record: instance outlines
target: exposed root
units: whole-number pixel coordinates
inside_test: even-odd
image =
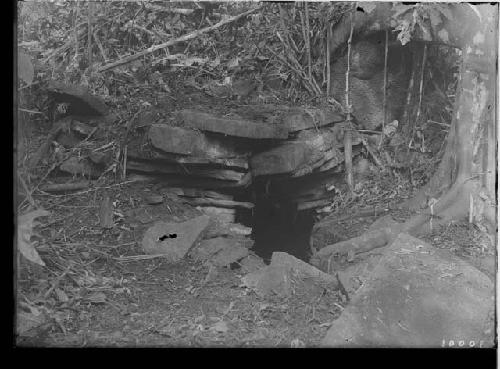
[[[414,236],[421,236],[431,231],[438,226],[442,224],[446,224],[454,220],[458,220],[466,216],[468,211],[468,200],[473,186],[471,182],[466,182],[459,185],[455,185],[438,200],[433,207],[411,218],[404,223],[399,223],[394,221],[389,217],[383,217],[376,221],[365,233],[358,237],[336,243],[325,247],[316,253],[311,259],[312,264],[322,269],[327,265],[331,258],[337,255],[352,255],[358,253],[365,252],[388,245],[402,232],[406,232]]]

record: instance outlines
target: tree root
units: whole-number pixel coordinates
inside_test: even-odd
[[[395,222],[389,215],[378,219],[365,233],[360,236],[333,244],[325,247],[312,256],[311,263],[322,270],[328,264],[332,257],[339,255],[351,255],[369,251],[373,249],[383,247],[389,244],[402,232],[406,232],[414,236],[421,236],[431,231],[439,225],[450,223],[452,221],[460,219],[467,215],[468,209],[468,200],[473,186],[470,182],[466,182],[459,185],[455,185],[436,202],[433,208],[425,211],[411,218],[404,223]]]

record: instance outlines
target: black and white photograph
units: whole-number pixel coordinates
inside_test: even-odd
[[[499,2],[265,1],[129,1],[32,0],[14,2],[13,205],[13,348],[404,348],[497,349],[497,253],[498,231],[497,182]]]

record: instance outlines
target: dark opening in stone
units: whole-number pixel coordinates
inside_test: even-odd
[[[175,234],[166,234],[162,236],[159,237],[159,241],[163,241],[169,238],[177,238],[177,234],[173,233]]]
[[[268,263],[274,251],[286,252],[304,261],[308,261],[310,254],[310,239],[314,221],[312,211],[297,211],[297,207],[296,203],[284,200],[280,201],[273,201],[263,198],[257,201],[254,210],[252,235],[255,242],[254,251]]]
[[[281,196],[275,193],[269,194],[269,186],[262,182],[260,183],[254,183],[252,199],[250,201],[254,202],[254,207],[248,216],[240,217],[239,221],[252,228],[252,237],[254,241],[254,245],[252,249],[257,255],[263,258],[265,262],[269,262],[273,252],[279,251],[288,253],[307,262],[310,256],[310,241],[312,230],[314,223],[314,215],[312,210],[298,211],[296,202],[285,193]]]

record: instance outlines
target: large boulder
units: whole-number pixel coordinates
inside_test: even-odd
[[[384,48],[366,41],[361,41],[353,46],[351,63],[352,71],[350,75],[349,92],[354,116],[359,125],[367,129],[374,129],[383,124],[383,102],[384,72],[383,68],[384,54]],[[391,59],[396,59],[393,63],[389,64],[388,71],[387,96],[387,123],[401,118],[406,96],[406,89],[408,82],[408,71],[400,66],[401,62],[391,55]],[[347,56],[343,56],[332,65],[331,80],[331,93],[334,98],[345,106],[345,75],[347,68]]]
[[[401,233],[386,250],[376,266],[352,299],[351,303],[338,319],[334,321],[322,342],[322,346],[337,347],[425,347],[472,346],[492,347],[494,343],[494,305],[495,292],[493,283],[487,276],[471,265],[449,252],[437,249],[407,234]]]

